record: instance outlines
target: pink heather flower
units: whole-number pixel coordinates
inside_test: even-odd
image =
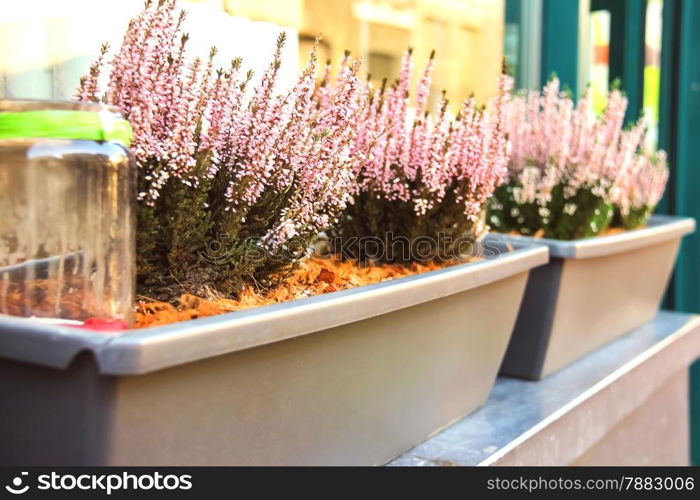
[[[656,154],[649,152],[637,155],[634,162],[626,173],[618,178],[617,182],[611,191],[611,199],[620,209],[624,217],[633,210],[650,209],[657,205],[664,193],[669,174],[666,162],[666,154],[659,150]]]
[[[508,166],[510,180],[520,185],[513,190],[517,203],[537,203],[543,206],[549,201],[552,190],[557,184],[563,184],[565,196],[572,197],[583,187],[619,206],[624,215],[632,208],[653,207],[662,196],[668,174],[665,165],[665,155],[662,151],[656,156],[642,150],[644,142],[644,125],[640,119],[629,131],[623,129],[627,100],[619,90],[609,92],[606,109],[601,117],[594,117],[591,107],[590,89],[575,103],[560,91],[558,79],[554,78],[546,84],[541,93],[531,91],[518,93],[510,97],[506,104],[506,130],[511,142],[510,160]]]
[[[449,193],[462,206],[463,214],[474,222],[478,220],[486,202],[497,186],[505,180],[507,172],[508,145],[503,124],[506,114],[506,96],[511,82],[504,76],[500,81],[500,97],[494,101],[494,112],[477,111],[473,98],[465,100],[457,117],[451,117],[448,111],[448,102],[443,93],[437,115],[431,115],[426,112],[434,63],[432,54],[418,82],[414,107],[410,109],[410,89],[413,61],[410,48],[402,59],[399,78],[394,84],[376,89],[368,82],[360,94],[367,96],[369,103],[362,110],[362,116],[357,120],[353,153],[361,152],[364,160],[356,167],[360,189],[374,197],[413,203],[416,215],[421,216],[443,202]]]

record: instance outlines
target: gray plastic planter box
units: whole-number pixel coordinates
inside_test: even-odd
[[[546,247],[516,245],[511,252],[488,238],[485,247],[498,253],[480,261],[346,291],[189,322],[113,335],[38,324],[20,318],[0,317],[0,464],[208,465],[213,464],[383,464],[484,403],[505,352],[530,269],[548,262]]]
[[[533,271],[530,275],[518,319],[501,368],[501,374],[535,380],[539,380],[624,333],[650,320],[656,315],[673,269],[682,236],[695,231],[694,219],[666,216],[652,216],[646,228],[606,236],[570,241],[562,241],[522,236],[504,236],[514,243],[536,242],[548,245],[550,252],[550,263]]]

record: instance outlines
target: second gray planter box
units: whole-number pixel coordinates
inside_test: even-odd
[[[507,240],[518,243],[535,242],[547,245],[550,251],[550,263],[531,272],[513,335],[501,369],[501,374],[536,380],[544,377],[622,334],[650,320],[656,315],[673,268],[682,236],[695,231],[694,219],[664,216],[653,216],[645,228],[607,236],[571,241],[562,241],[522,236],[502,235]]]
[[[30,320],[0,316],[0,464],[47,465],[382,464],[483,404],[491,388],[511,333],[529,270],[547,262],[547,248],[516,245],[514,251],[489,243],[490,256],[482,260],[424,274],[307,299],[156,328],[113,335],[34,323]]]

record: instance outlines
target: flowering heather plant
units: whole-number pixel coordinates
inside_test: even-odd
[[[554,78],[546,85],[541,93],[534,91],[518,93],[508,101],[506,126],[512,146],[509,168],[509,182],[498,188],[490,206],[489,223],[499,231],[515,231],[528,235],[543,232],[545,237],[560,239],[574,239],[597,235],[613,223],[630,229],[644,223],[663,193],[668,175],[664,152],[652,153],[643,150],[644,138],[644,125],[641,119],[629,129],[623,129],[627,100],[619,90],[609,92],[606,110],[600,117],[594,117],[591,108],[590,90],[575,105],[571,98],[560,91],[558,79]]]
[[[637,156],[635,165],[627,172],[619,177],[611,196],[615,209],[612,225],[618,227],[622,227],[626,229],[633,229],[644,225],[663,196],[669,175],[665,151],[645,151]]]
[[[410,89],[413,59],[409,49],[402,59],[400,76],[393,85],[374,88],[369,82],[362,88],[369,105],[364,107],[363,114],[356,122],[356,135],[352,153],[358,178],[358,190],[333,233],[334,240],[344,245],[338,249],[345,257],[406,263],[415,260],[441,260],[459,257],[457,246],[466,238],[471,241],[482,236],[487,228],[483,221],[483,211],[487,200],[506,176],[507,142],[502,128],[503,104],[509,80],[501,78],[501,95],[492,114],[483,113],[472,97],[464,101],[456,117],[450,117],[444,91],[435,116],[426,112],[434,62],[431,56],[418,82],[414,102],[411,108]],[[373,239],[372,252],[364,243]]]
[[[77,98],[86,101],[102,101],[117,106],[132,125],[134,136],[132,148],[138,167],[138,202],[137,261],[139,290],[156,298],[171,298],[185,291],[198,294],[210,289],[227,294],[237,293],[246,283],[272,285],[271,278],[304,256],[311,241],[320,232],[332,226],[348,201],[354,180],[349,154],[355,128],[349,126],[357,119],[360,85],[355,75],[358,64],[349,60],[339,71],[336,85],[327,91],[323,106],[318,106],[314,95],[316,87],[316,57],[314,52],[295,86],[287,93],[275,92],[284,35],[280,35],[274,57],[257,87],[248,92],[251,74],[242,74],[240,60],[234,60],[227,70],[213,68],[214,49],[209,60],[187,59],[187,35],[182,34],[184,12],[176,10],[175,0],[160,0],[157,4],[148,0],[144,11],[131,21],[121,47],[110,62],[109,80],[103,90],[97,85],[107,48],[81,82]]]

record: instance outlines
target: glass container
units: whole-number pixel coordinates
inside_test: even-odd
[[[0,313],[18,316],[52,318],[63,320],[122,320],[127,324],[131,323],[135,282],[135,166],[128,149],[131,133],[129,125],[113,108],[96,104],[36,101],[0,101]]]

